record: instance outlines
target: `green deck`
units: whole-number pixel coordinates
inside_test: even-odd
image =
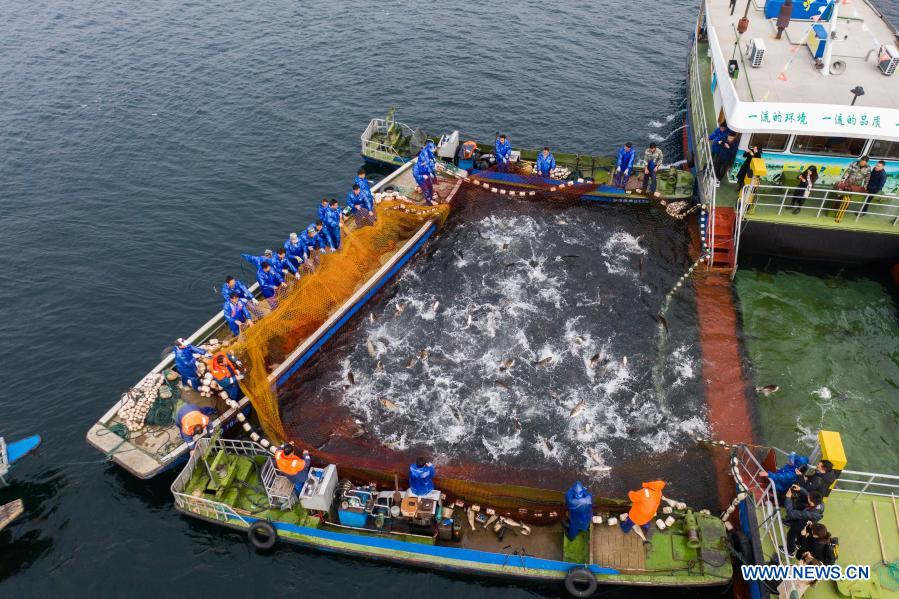
[[[899,580],[892,581],[886,570],[880,548],[872,503],[876,503],[880,531],[887,562],[892,562],[899,566],[899,517],[894,509],[892,498],[869,495],[859,495],[854,492],[834,491],[826,501],[823,522],[834,537],[839,538],[839,555],[837,563],[844,568],[848,565],[867,565],[871,567],[871,579],[878,579],[879,592],[872,597],[899,599]],[[849,594],[841,594],[835,581],[820,581],[803,596],[809,599],[845,599]],[[762,536],[763,553],[767,557],[774,554],[774,548],[768,538]],[[873,583],[853,582],[859,597],[871,596],[862,592],[861,588],[868,588]],[[843,581],[840,586],[851,584]],[[760,522],[763,516],[758,512]]]
[[[517,536],[514,542],[527,550],[528,556],[580,564],[590,563],[591,547],[625,546],[626,551],[613,553],[607,560],[599,560],[599,565],[622,569],[621,575],[597,575],[602,583],[671,586],[698,586],[724,584],[731,578],[730,559],[718,566],[711,564],[720,555],[726,556],[724,527],[716,517],[699,515],[707,561],[703,561],[696,550],[687,548],[684,533],[677,525],[665,531],[654,531],[649,545],[644,547],[635,534],[623,534],[617,526],[594,526],[590,535],[583,533],[573,541],[565,540],[559,525],[534,526],[529,537]],[[267,455],[250,457],[218,450],[207,450],[205,457],[215,480],[211,480],[205,465],[199,460],[180,493],[225,504],[242,517],[262,519],[359,536],[383,537],[386,533],[371,530],[349,529],[323,522],[298,505],[289,510],[270,509],[260,478]],[[279,529],[280,538],[339,552],[381,558],[428,567],[446,567],[445,559],[439,557],[314,536],[302,532]],[[515,566],[514,561],[501,566],[487,562],[466,560],[462,558],[455,567],[485,574],[561,581],[566,571]],[[510,540],[507,536],[504,542],[485,532],[470,533],[465,523],[461,543],[436,543],[440,545],[505,554]],[[196,516],[238,528],[246,528],[247,524],[234,516],[224,518],[206,508],[193,510],[189,506],[183,510]],[[412,543],[435,544],[434,538],[407,534],[390,534],[391,539]],[[623,552],[640,563],[634,567],[624,563]]]

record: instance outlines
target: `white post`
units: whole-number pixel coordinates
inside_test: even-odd
[[[828,37],[825,50],[823,75],[827,76],[831,74],[830,72],[832,60],[833,44],[835,38],[834,33],[836,28],[838,16],[838,9],[840,0],[834,0],[831,5],[832,9],[831,19],[829,24]]]

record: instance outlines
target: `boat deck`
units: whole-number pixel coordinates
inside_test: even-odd
[[[821,581],[809,589],[804,596],[809,599],[837,599],[849,596],[849,589],[854,587],[858,597],[899,598],[899,581],[891,580],[884,563],[899,560],[899,505],[888,497],[845,491],[836,489],[826,500],[823,522],[834,537],[839,538],[839,553],[837,564],[844,568],[848,565],[867,565],[871,567],[871,578],[878,582]],[[765,557],[773,555],[775,549],[769,536],[761,536],[762,550]],[[861,589],[877,586],[877,594],[871,595]],[[875,521],[872,503],[876,505],[880,533]],[[757,517],[761,523],[764,516],[762,510],[757,508]],[[882,538],[885,557],[881,553],[878,537]]]
[[[742,51],[737,53],[740,61],[740,75],[734,82],[740,101],[789,102],[807,104],[836,102],[848,104],[851,97],[848,90],[852,85],[861,85],[867,93],[858,104],[899,109],[899,97],[896,80],[884,79],[873,60],[866,60],[869,49],[880,47],[874,44],[896,44],[896,37],[890,25],[870,6],[862,0],[850,3],[838,3],[837,37],[833,42],[833,59],[845,62],[845,74],[825,76],[817,67],[806,43],[813,22],[809,20],[793,20],[780,40],[774,39],[776,35],[775,19],[764,18],[765,0],[750,0],[748,14],[749,28],[740,36],[734,26],[742,15],[744,4],[740,3],[739,9],[732,14],[728,3],[711,1],[705,3],[710,23],[714,27],[720,46],[728,59],[737,42],[743,49],[752,38],[761,38],[765,45],[764,61],[760,68],[750,67]],[[842,99],[827,92],[835,86],[844,94]],[[786,73],[786,80],[778,79],[782,73]]]
[[[469,525],[466,521],[462,527],[462,537],[459,543],[438,542],[438,544],[503,554],[517,551],[527,556],[563,561],[563,531],[560,525],[544,526],[531,526],[531,534],[526,536],[506,530],[504,537],[501,541],[492,530],[485,530],[483,526],[476,524],[473,532]]]

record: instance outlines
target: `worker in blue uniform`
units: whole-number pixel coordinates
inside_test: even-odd
[[[373,206],[373,194],[371,188],[371,182],[366,177],[366,173],[364,169],[359,169],[355,178],[354,183],[359,185],[361,193],[365,198],[364,202],[366,207]],[[320,219],[324,221],[324,219],[320,214]]]
[[[276,294],[278,289],[286,287],[283,277],[273,269],[271,263],[267,262],[262,262],[261,267],[256,276],[262,292],[263,297],[267,299],[271,308],[273,309],[277,306]]]
[[[327,250],[331,252],[336,251],[335,245],[330,235],[330,232],[322,220],[318,220],[315,225],[316,232],[316,236],[320,241],[322,247],[322,251]]]
[[[592,493],[577,480],[572,487],[568,489],[565,495],[566,505],[568,512],[568,516],[566,520],[563,524],[566,534],[570,540],[574,540],[580,533],[588,530],[592,519],[593,514],[592,512],[593,506]]]
[[[231,294],[236,292],[239,298],[256,303],[255,299],[249,291],[245,284],[231,275],[229,275],[225,278],[225,282],[221,290],[221,294],[224,300],[226,301],[230,298]]]
[[[323,222],[333,245],[332,247],[336,250],[340,248],[341,238],[341,222],[343,217],[337,200],[331,199],[329,208],[325,215]]]
[[[632,171],[634,159],[636,154],[631,142],[627,142],[618,150],[614,175],[613,180],[613,186],[625,189],[629,176]]]
[[[550,178],[552,172],[556,167],[556,162],[548,147],[544,147],[542,151],[538,154],[536,162],[536,169],[538,174],[543,177]]]
[[[427,204],[432,205],[434,198],[434,189],[433,185],[436,180],[436,157],[431,150],[432,141],[420,150],[412,169],[413,176]]]
[[[346,196],[346,205],[354,215],[357,212],[358,208],[363,202],[363,198],[361,188],[358,183],[354,183],[351,189]]]
[[[199,378],[197,370],[196,356],[212,357],[211,354],[205,350],[188,343],[185,339],[179,337],[173,350],[175,366],[181,378],[181,382],[182,388],[192,387],[196,390],[199,386]]]
[[[434,483],[435,469],[432,463],[428,462],[425,458],[419,457],[415,463],[411,464],[409,468],[410,490],[413,495],[424,496],[434,490]]]
[[[724,145],[728,137],[732,133],[728,128],[726,123],[722,122],[708,137],[710,144],[710,150],[713,157],[719,153],[725,147]]]
[[[295,266],[299,266],[302,265],[307,257],[306,244],[300,238],[297,233],[293,232],[289,235],[289,239],[283,244],[286,251],[286,255],[293,261]]]
[[[319,265],[319,252],[324,250],[324,239],[317,233],[316,225],[312,224],[307,227],[305,234],[300,238],[305,245],[307,257],[303,267],[310,273]]]
[[[261,256],[256,256],[242,252],[241,257],[252,264],[256,269],[257,271],[261,270],[262,264],[266,263],[273,267],[274,263],[271,250],[266,249]]]
[[[317,210],[318,220],[324,220],[326,211],[328,210],[329,201],[328,198],[322,198],[320,205]]]
[[[232,333],[235,337],[239,335],[242,329],[252,325],[252,318],[246,306],[246,300],[240,298],[238,292],[232,292],[229,298],[223,305],[223,313],[226,321]]]
[[[494,156],[497,162],[497,167],[499,171],[506,171],[509,166],[511,158],[511,144],[504,134],[501,134],[495,142]]]
[[[286,249],[282,247],[276,248],[276,255],[271,260],[272,265],[275,270],[280,273],[286,278],[288,274],[292,274],[297,280],[300,276],[298,270],[292,261],[287,256]]]

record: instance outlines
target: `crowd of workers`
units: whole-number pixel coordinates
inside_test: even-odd
[[[653,141],[644,152],[643,178],[642,188],[649,195],[655,194],[657,186],[657,172],[663,163],[664,157],[663,153]],[[631,142],[627,142],[618,150],[612,182],[614,186],[624,189],[627,184],[629,177],[633,172],[636,152]]]

